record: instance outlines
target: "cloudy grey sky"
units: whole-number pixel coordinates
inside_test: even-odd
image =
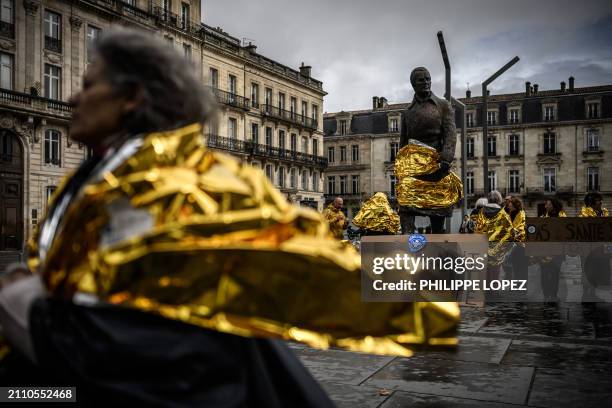
[[[372,96],[385,96],[391,102],[404,102],[413,99],[408,75],[413,67],[423,65],[431,70],[434,93],[444,94],[444,69],[436,35],[438,30],[443,30],[453,70],[453,96],[464,96],[468,81],[474,96],[480,95],[481,82],[516,55],[522,59],[489,87],[493,93],[522,91],[526,80],[540,84],[540,89],[558,88],[560,82],[572,75],[576,78],[576,86],[612,84],[612,1],[577,0],[457,0],[453,1],[431,0],[202,0],[202,14],[204,22],[212,26],[219,26],[235,37],[253,39],[259,52],[295,69],[303,61],[313,67],[313,77],[322,80],[326,91],[324,110],[328,112],[369,108]]]

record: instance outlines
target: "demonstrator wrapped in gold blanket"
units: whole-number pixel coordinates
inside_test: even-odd
[[[42,273],[45,283],[52,294],[70,299],[77,293],[93,295],[96,300],[149,312],[214,330],[250,337],[276,337],[300,341],[316,347],[340,346],[352,350],[384,354],[410,355],[413,345],[453,345],[460,311],[455,303],[362,303],[360,295],[360,258],[353,248],[331,237],[326,222],[313,210],[292,205],[267,179],[261,170],[205,148],[200,126],[193,125],[172,131],[150,134],[126,142],[139,147],[114,169],[95,175],[67,210],[63,218],[64,229],[40,258],[36,238],[32,241],[30,267]]]
[[[398,152],[395,163],[395,174],[398,180],[396,187],[396,194],[398,202],[401,206],[419,209],[442,209],[454,206],[463,196],[463,186],[461,181],[452,171],[437,181],[427,181],[419,178],[439,171],[439,154],[434,148],[415,140],[411,141]]]

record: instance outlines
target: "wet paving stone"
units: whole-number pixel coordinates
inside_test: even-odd
[[[612,397],[612,376],[591,371],[575,370],[537,369],[529,399],[528,405],[547,408],[577,408],[599,408],[611,405]]]
[[[301,348],[294,347],[293,350],[302,362],[317,380],[323,383],[328,382],[334,382],[347,384],[358,385],[364,381],[378,370],[390,362],[397,357],[389,356],[383,356],[345,351],[333,349],[327,350],[322,350],[305,347]]]
[[[381,387],[417,393],[434,394],[434,395],[515,404],[523,404],[526,400],[534,369],[530,367],[509,366],[430,358],[418,356],[411,358],[398,358],[367,380],[363,385]]]
[[[321,385],[338,408],[375,408],[380,406],[384,401],[390,397],[390,392],[383,391],[382,394],[380,389],[372,387],[359,386],[327,382],[329,383],[321,383]]]
[[[416,358],[437,358],[486,363],[499,364],[502,360],[511,342],[510,339],[491,338],[464,336],[459,336],[459,345],[456,350],[440,350],[423,352],[423,354],[417,354]]]
[[[404,408],[408,407],[413,408],[470,408],[474,407],[483,408],[517,408],[526,407],[523,405],[519,405],[491,402],[469,399],[465,399],[422,394],[409,393],[400,391],[396,391],[380,408]]]
[[[548,368],[568,370],[578,370],[583,369],[595,372],[608,373],[610,370],[610,361],[612,361],[612,347],[595,345],[573,344],[518,340],[513,340],[501,363],[503,364],[527,366],[532,366],[540,368]]]

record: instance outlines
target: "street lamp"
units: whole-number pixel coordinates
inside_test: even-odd
[[[483,106],[482,110],[483,124],[483,170],[484,190],[485,196],[489,193],[488,172],[488,103],[487,86],[517,62],[518,62],[520,57],[516,56],[482,83],[482,88]]]

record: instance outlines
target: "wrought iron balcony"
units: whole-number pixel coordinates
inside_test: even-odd
[[[218,89],[219,88],[209,87],[215,96],[218,102],[224,104],[241,109],[246,110],[246,111],[250,110],[250,104],[249,99],[239,95]]]
[[[206,136],[208,140],[207,144],[210,147],[228,151],[266,158],[290,162],[300,163],[317,167],[327,167],[327,158],[294,151],[257,143],[250,141],[244,141],[210,134]]]
[[[62,51],[62,43],[61,39],[48,36],[45,36],[45,49],[59,53],[63,52]]]
[[[527,187],[525,190],[527,195],[533,196],[542,195],[563,195],[572,194],[574,191],[574,186],[559,186],[554,188],[550,188],[547,190],[543,187]]]
[[[152,10],[152,14],[161,22],[164,24],[188,33],[194,34],[200,34],[203,29],[202,23],[191,21],[183,18],[177,14],[170,11],[159,6],[154,6]]]
[[[37,112],[59,114],[68,117],[72,115],[72,105],[66,102],[46,98],[6,89],[0,89],[0,106],[12,106],[29,109]]]
[[[317,127],[317,121],[312,118],[307,117],[300,114],[273,106],[268,104],[264,104],[261,108],[262,114],[273,118],[282,120],[291,124],[303,126],[314,129],[318,128]]]
[[[15,24],[2,21],[0,21],[0,36],[2,37],[14,39],[15,35],[14,29],[14,25]]]

